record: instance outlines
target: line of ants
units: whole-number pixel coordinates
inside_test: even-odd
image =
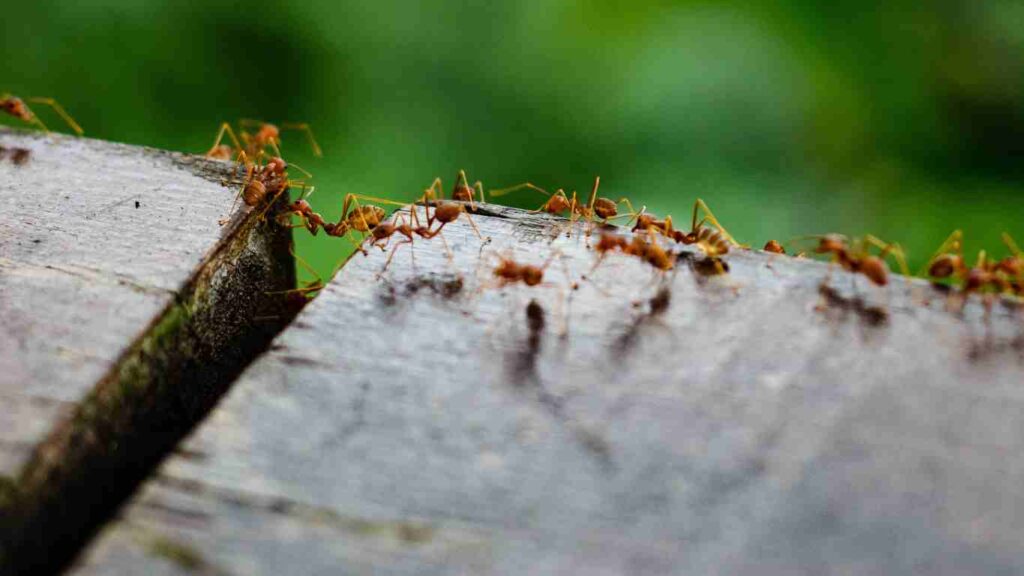
[[[391,250],[384,267],[385,271],[400,246],[440,236],[450,259],[451,254],[441,230],[464,214],[479,239],[483,240],[470,215],[477,201],[486,201],[482,182],[470,184],[461,170],[448,200],[444,196],[441,178],[436,178],[416,201],[426,207],[426,223],[421,222],[415,209],[388,222],[383,205],[405,205],[391,200],[355,194],[345,195],[337,222],[326,221],[309,203],[311,174],[296,165],[287,163],[281,155],[281,131],[292,130],[304,133],[315,157],[323,154],[307,123],[284,123],[279,126],[256,120],[240,120],[236,128],[224,122],[206,156],[217,159],[236,160],[244,169],[237,198],[250,207],[263,206],[260,218],[291,188],[302,188],[302,194],[275,217],[291,227],[304,227],[314,236],[322,229],[328,236],[349,237],[355,233],[363,234],[371,245],[384,249],[390,238],[397,234],[402,237]],[[562,187],[552,193],[530,182],[491,191],[492,198],[527,189],[547,197],[536,212],[568,216],[570,230],[577,221],[586,221],[586,237],[600,226],[599,238],[593,249],[598,253],[595,269],[609,253],[616,252],[637,258],[662,272],[672,269],[678,254],[662,243],[695,244],[716,273],[725,273],[721,258],[735,248],[744,248],[724,229],[701,198],[694,203],[689,231],[677,230],[670,215],[662,219],[642,208],[637,212],[628,198],[613,199],[597,195],[601,179],[596,177],[590,195],[585,201],[574,191],[568,194]],[[1001,237],[1010,254],[998,260],[981,251],[971,266],[963,254],[963,233],[957,229],[941,245],[918,275],[939,283],[953,284],[964,298],[975,293],[986,295],[986,306],[994,295],[1001,294],[1024,298],[1024,253],[1007,232]],[[872,236],[852,239],[835,234],[810,237],[817,241],[810,252],[828,257],[830,262],[879,286],[888,285],[890,271],[886,259],[891,257],[905,276],[910,277],[904,252],[898,244],[884,242]],[[49,133],[48,127],[29,104],[50,107],[79,137],[85,132],[69,113],[53,98],[34,97],[22,98],[8,93],[0,96],[0,111]],[[539,284],[546,266],[520,265],[504,257],[494,268],[494,275],[505,283]],[[632,234],[627,236],[608,230],[610,222],[628,216]],[[769,240],[762,250],[772,254],[788,254],[780,241]],[[290,167],[301,171],[306,179],[291,179],[287,172]],[[299,224],[289,223],[292,216],[298,217]],[[359,240],[359,249],[366,253]]]

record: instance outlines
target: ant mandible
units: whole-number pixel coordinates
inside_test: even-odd
[[[49,132],[48,128],[22,98],[9,94],[5,94],[0,97],[0,110],[27,123],[36,125],[45,132]],[[52,108],[68,125],[78,136],[82,136],[84,132],[75,120],[52,98],[44,98],[34,97],[26,99],[30,102],[46,105]]]

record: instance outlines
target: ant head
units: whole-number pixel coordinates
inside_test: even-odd
[[[773,239],[768,241],[765,245],[763,250],[767,252],[779,254],[785,254],[784,247],[780,243]]]
[[[10,96],[1,100],[0,101],[0,108],[5,112],[22,120],[28,121],[32,121],[32,115],[28,107],[23,100],[15,96]]]
[[[266,163],[266,170],[270,173],[276,175],[281,175],[288,169],[288,163],[281,158],[274,156]]]
[[[460,201],[468,202],[473,200],[474,191],[473,188],[463,183],[458,183],[454,188],[452,192],[452,199]]]
[[[559,190],[556,194],[551,196],[548,201],[546,207],[547,211],[554,213],[570,210],[571,204],[565,195],[564,190],[559,189]]]
[[[860,271],[872,282],[877,285],[882,286],[886,285],[888,281],[888,267],[884,260],[874,255],[869,255],[864,257],[860,265]]]

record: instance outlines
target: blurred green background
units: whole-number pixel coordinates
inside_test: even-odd
[[[734,236],[759,248],[766,239],[833,231],[856,235],[868,232],[903,243],[918,267],[954,227],[965,229],[969,251],[984,246],[1001,255],[1000,230],[1024,237],[1024,3],[1019,0],[919,2],[783,2],[773,3],[593,1],[585,4],[555,0],[524,2],[186,2],[170,0],[69,0],[8,3],[1,28],[0,91],[59,98],[93,137],[202,153],[209,147],[221,120],[310,121],[326,153],[324,160],[313,160],[300,134],[284,134],[285,156],[315,173],[317,210],[334,218],[347,191],[411,200],[439,174],[448,189],[459,167],[491,188],[530,180],[542,186],[586,190],[599,173],[606,196],[627,196],[659,213],[687,214],[696,196],[705,198]],[[326,275],[345,250],[336,240],[297,234],[299,251]],[[524,195],[502,198],[535,208],[543,199]]]

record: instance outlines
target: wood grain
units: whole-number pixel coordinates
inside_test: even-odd
[[[259,311],[277,314],[266,291],[294,286],[294,269],[287,250],[290,234],[239,210],[228,226],[217,225],[233,205],[235,192],[222,183],[235,171],[230,164],[167,152],[84,139],[0,129],[0,572],[11,569],[12,557],[38,556],[43,563],[69,552],[101,521],[175,439],[179,438],[230,382],[223,375],[251,358],[288,319],[283,315],[258,325],[252,318]],[[189,400],[182,405],[160,406],[170,385]],[[165,425],[149,436],[136,426],[141,419]],[[13,551],[21,545],[34,549],[26,554]]]
[[[1016,307],[997,303],[987,321],[978,301],[958,313],[946,310],[947,297],[924,283],[899,280],[879,290],[836,270],[824,292],[825,264],[739,250],[727,256],[729,275],[713,275],[685,248],[674,272],[662,275],[629,256],[610,255],[598,268],[582,234],[550,240],[564,220],[486,205],[474,222],[491,241],[485,248],[461,219],[443,231],[456,259],[450,264],[439,239],[415,243],[415,267],[405,246],[380,280],[385,252],[357,255],[241,378],[218,408],[162,466],[84,554],[74,574],[745,574],[1020,573],[1024,562],[1024,318]],[[559,250],[540,287],[495,287],[489,271],[500,253],[537,265]],[[525,312],[533,300],[543,309],[543,327],[532,332]],[[571,291],[561,263],[580,287]]]

